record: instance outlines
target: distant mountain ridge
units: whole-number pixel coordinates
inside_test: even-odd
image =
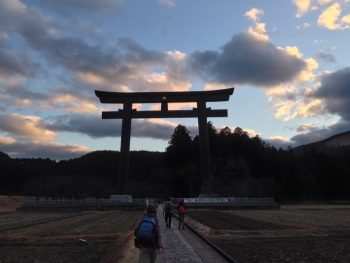
[[[327,138],[323,140],[299,146],[293,149],[298,154],[302,153],[306,153],[311,151],[314,152],[319,152],[323,153],[332,154],[346,151],[350,150],[350,131],[340,133]]]

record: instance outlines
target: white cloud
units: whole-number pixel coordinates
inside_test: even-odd
[[[264,41],[268,41],[269,39],[268,34],[267,36],[266,25],[265,23],[256,23],[253,27],[249,27],[248,32],[249,33],[258,39]]]
[[[163,5],[171,6],[175,6],[176,2],[176,0],[159,0],[159,2]]]
[[[267,90],[266,94],[275,111],[275,118],[287,121],[298,118],[302,118],[322,115],[326,113],[323,100],[318,98],[315,98],[311,95],[320,87],[320,83],[316,82],[316,76],[313,72],[318,66],[318,64],[312,57],[304,60],[307,65],[306,69],[302,71],[296,79],[292,82],[274,87]],[[303,55],[297,47],[287,47],[286,50],[289,53],[301,58]]]
[[[311,7],[312,0],[293,0],[294,3],[297,7],[297,13],[296,15],[297,17],[301,17],[302,16],[308,12],[310,7]]]
[[[232,85],[225,84],[219,83],[209,82],[204,84],[204,90],[214,90],[223,89],[232,88]]]
[[[248,11],[244,14],[255,24],[253,26],[249,27],[248,32],[248,33],[252,35],[258,39],[264,41],[268,41],[269,39],[266,29],[266,24],[261,22],[260,23],[260,18],[264,13],[265,12],[261,9],[253,8]]]
[[[311,26],[311,24],[306,22],[304,24],[303,22],[303,27],[304,29],[312,27]]]
[[[341,21],[347,24],[350,24],[350,14],[348,15],[347,15],[343,17],[342,18],[341,20],[343,20]]]
[[[303,56],[303,55],[300,50],[297,46],[288,46],[283,49],[289,54],[297,57],[298,58],[302,58]]]
[[[262,16],[264,12],[262,9],[254,8],[251,9],[245,13],[245,16],[249,17],[252,21],[256,22],[260,20],[260,16]]]
[[[308,59],[304,59],[306,66],[299,74],[297,78],[298,81],[304,82],[312,80],[316,77],[315,76],[314,72],[319,66],[317,62],[314,58],[306,58]],[[303,57],[303,55],[301,52],[298,47],[294,46],[287,46],[287,47],[283,49],[289,54],[295,56],[300,59],[304,58]]]
[[[333,1],[334,0],[317,0],[317,3],[321,5],[325,5]]]
[[[319,25],[326,28],[330,30],[341,30],[350,28],[350,25],[347,24],[350,22],[350,18],[349,16],[345,16],[341,19],[342,9],[340,3],[336,2],[324,10],[318,18],[318,25]]]
[[[287,121],[292,120],[296,118],[302,118],[322,115],[326,113],[322,100],[302,97],[300,97],[296,100],[290,100],[280,101],[274,104],[275,111],[275,117],[282,120]]]
[[[243,130],[247,132],[249,136],[249,137],[253,137],[257,136],[261,137],[262,133],[252,129],[248,128],[244,128]]]
[[[34,105],[38,108],[45,109],[45,110],[49,109],[54,110],[62,110],[70,112],[79,112],[92,113],[101,112],[102,108],[98,101],[92,101],[83,97],[83,96],[68,92],[57,92],[49,96],[44,99],[32,102],[31,100],[29,105]]]
[[[306,22],[301,25],[297,25],[296,28],[300,30],[301,29],[306,29],[311,28],[311,24]]]

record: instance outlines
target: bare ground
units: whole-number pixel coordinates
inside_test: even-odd
[[[284,207],[280,210],[248,210],[218,211],[214,210],[188,211],[190,216],[187,221],[209,239],[241,263],[250,262],[345,262],[350,262],[350,206],[312,206],[288,206]]]
[[[21,206],[24,201],[32,199],[31,197],[19,196],[14,196],[0,195],[0,212],[5,212],[16,211],[16,208]]]
[[[131,234],[130,229],[132,229],[142,214],[142,211],[104,211],[106,212],[60,213],[25,212],[9,213],[0,213],[0,262],[91,262],[119,262],[124,256],[124,251]]]

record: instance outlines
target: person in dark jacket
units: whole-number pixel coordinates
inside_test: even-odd
[[[179,203],[177,207],[178,214],[179,218],[179,223],[178,227],[180,230],[180,228],[184,229],[184,220],[186,209],[186,208],[183,198]]]
[[[135,242],[135,246],[140,249],[139,263],[144,262],[154,263],[156,259],[157,255],[161,253],[163,247],[162,244],[162,240],[159,222],[157,218],[156,211],[156,207],[153,205],[148,205],[145,216],[141,219],[136,228],[134,232],[135,238],[136,236]]]
[[[166,228],[169,228],[170,230],[171,226],[172,216],[174,212],[173,204],[172,203],[170,197],[168,197],[167,200],[164,205],[163,212],[164,217],[166,224]]]

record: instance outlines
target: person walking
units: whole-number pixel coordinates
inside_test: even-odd
[[[184,204],[184,199],[181,199],[177,207],[178,214],[179,218],[179,223],[178,227],[180,230],[180,228],[184,229],[184,220],[186,209],[185,202]]]
[[[162,244],[162,240],[159,222],[156,215],[156,207],[150,203],[147,207],[145,216],[141,220],[138,224],[134,232],[135,237],[135,246],[140,249],[139,263],[155,263],[157,255],[161,253],[163,247]]]
[[[172,203],[170,197],[168,197],[167,200],[164,205],[163,212],[164,217],[166,225],[166,228],[169,228],[170,230],[171,226],[172,216],[174,212],[173,204]]]

